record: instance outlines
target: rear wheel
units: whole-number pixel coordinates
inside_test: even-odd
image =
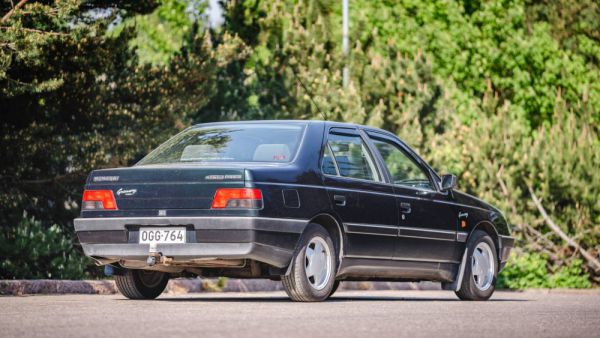
[[[332,296],[336,292],[339,287],[341,282],[338,280],[337,279],[334,283],[332,290],[328,298]]]
[[[300,241],[300,245],[296,251],[291,263],[291,270],[289,274],[281,277],[285,291],[292,300],[305,302],[322,301],[328,298],[333,289],[335,281],[336,262],[335,249],[328,232],[321,226],[317,224],[309,224]]]
[[[485,232],[478,230],[473,233],[468,243],[467,250],[467,256],[463,279],[459,290],[456,294],[461,300],[486,300],[490,298],[494,291],[497,277],[498,267],[498,262],[495,245],[491,237]]]
[[[168,274],[156,271],[140,270],[133,270],[129,269],[123,274],[114,276],[117,288],[118,288],[121,294],[130,299],[153,299],[159,296],[165,289],[169,279]]]

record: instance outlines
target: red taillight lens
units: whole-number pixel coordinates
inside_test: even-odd
[[[214,209],[230,208],[245,209],[261,209],[263,204],[262,201],[262,193],[260,189],[248,188],[221,188],[216,191],[211,207]]]
[[[117,210],[117,206],[112,190],[84,190],[83,197],[82,208],[86,210]]]

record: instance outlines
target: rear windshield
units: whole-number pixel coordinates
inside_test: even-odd
[[[304,125],[260,124],[255,125],[241,124],[239,125],[212,126],[193,128],[184,131],[165,142],[140,161],[137,165],[197,162],[288,162],[292,160],[298,148],[304,129]]]

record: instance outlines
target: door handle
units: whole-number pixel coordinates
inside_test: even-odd
[[[342,195],[334,195],[333,198],[336,205],[341,206],[345,206],[346,204],[346,197]]]
[[[402,202],[400,204],[400,211],[405,214],[407,214],[411,213],[411,205],[410,203]]]

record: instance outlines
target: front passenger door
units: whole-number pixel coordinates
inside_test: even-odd
[[[449,195],[437,191],[432,179],[423,165],[418,163],[416,159],[397,142],[390,137],[369,132],[369,136],[385,163],[390,175],[397,197],[397,201],[400,214],[399,221],[399,236],[395,251],[394,259],[405,261],[423,261],[443,263],[455,263],[459,260],[456,239],[456,219],[454,206],[450,203],[443,203]]]

